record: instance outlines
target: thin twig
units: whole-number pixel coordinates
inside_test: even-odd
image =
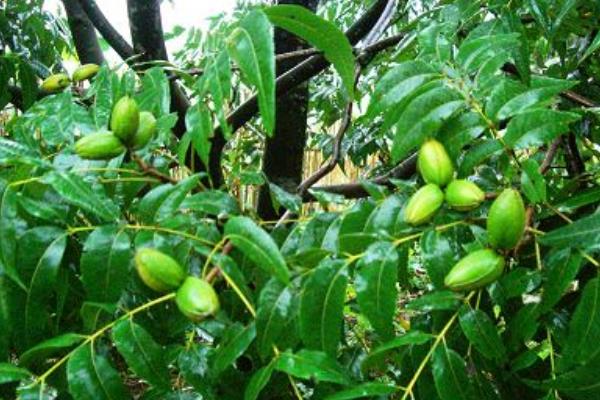
[[[149,165],[137,155],[135,153],[131,153],[131,157],[145,174],[156,178],[163,182],[176,184],[178,181],[174,178],[168,175],[162,173],[153,167]]]
[[[550,168],[555,156],[559,146],[560,146],[562,140],[561,137],[557,137],[551,144],[539,169],[539,171],[542,175],[546,173]]]

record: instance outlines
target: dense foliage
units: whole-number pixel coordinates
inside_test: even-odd
[[[322,1],[316,14],[297,6],[244,4],[230,17],[214,17],[210,34],[178,29],[165,36],[189,35],[172,62],[127,60],[122,66],[103,65],[88,82],[48,89],[41,82],[53,73],[64,73],[62,61],[76,57],[66,23],[42,11],[41,2],[18,0],[0,5],[0,398],[43,399],[359,399],[600,399],[600,283],[599,278],[600,206],[600,2],[571,0],[455,1]],[[315,57],[333,66],[311,80],[309,106],[310,135],[307,146],[338,163],[347,158],[363,170],[361,182],[334,188],[305,185],[295,193],[269,182],[260,171],[263,143],[273,135],[277,121],[276,100],[281,93],[273,41],[274,27],[290,31],[317,49],[295,58]],[[396,7],[374,38],[355,45],[344,32],[379,2]],[[267,184],[282,216],[280,221],[262,221],[241,194]],[[155,124],[142,145],[130,144],[141,123],[127,119],[140,111]],[[416,152],[433,137],[437,140],[429,161],[416,163]],[[178,92],[187,96],[191,103],[183,115],[171,105]],[[256,100],[256,118],[244,121],[239,110]],[[76,141],[104,131],[102,144]],[[415,192],[432,191],[405,210]],[[113,112],[119,101],[128,102],[126,111]]]

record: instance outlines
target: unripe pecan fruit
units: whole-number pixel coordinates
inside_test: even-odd
[[[489,249],[483,249],[472,252],[460,260],[450,271],[445,278],[444,282],[447,287],[454,291],[467,291],[477,289],[495,281],[501,276],[505,265],[504,259],[493,250]]]
[[[131,145],[133,149],[138,149],[142,148],[147,145],[154,135],[156,131],[156,120],[152,113],[145,111],[141,111],[139,117],[139,125],[137,130],[131,141]]]
[[[66,74],[62,73],[57,73],[59,74],[54,74],[49,76],[42,82],[41,87],[42,91],[49,93],[55,93],[60,91],[67,87],[70,83],[70,79]]]
[[[494,248],[507,249],[512,249],[518,244],[524,232],[526,221],[525,209],[523,201],[518,191],[511,189],[505,189],[495,200],[492,204],[489,211],[487,222],[488,239],[490,243]]]
[[[445,199],[449,206],[460,211],[468,211],[478,207],[485,199],[485,193],[474,183],[467,180],[454,180],[446,187],[445,194]]]
[[[416,193],[411,196],[404,211],[404,218],[407,223],[413,225],[420,225],[430,220],[441,206],[444,199],[444,195],[441,189],[436,184],[428,184],[419,189]]]
[[[79,66],[73,73],[72,76],[72,80],[75,82],[79,82],[84,80],[89,79],[96,75],[100,68],[97,64],[90,63]]]
[[[125,144],[129,144],[136,132],[139,126],[140,113],[136,102],[133,98],[126,96],[117,101],[117,102],[113,108],[110,123],[110,127],[113,133]]]
[[[219,299],[214,289],[207,281],[191,276],[186,278],[184,282],[177,291],[176,296],[176,303],[180,311],[191,320],[197,322],[217,312],[219,308]]]
[[[175,260],[169,256],[157,250],[149,248],[143,248],[138,250],[135,256],[135,260],[136,268],[141,279],[148,287],[157,292],[168,292],[177,289],[182,283],[186,277],[186,273],[180,264]]]
[[[454,173],[454,167],[443,145],[439,142],[433,139],[429,139],[421,147],[418,154],[418,159],[417,163],[419,171],[425,182],[436,184],[442,187],[446,185],[452,180]]]
[[[118,138],[110,132],[104,131],[105,132],[100,132],[89,134],[79,139],[75,144],[75,151],[81,158],[95,160],[101,160],[110,159],[122,154],[125,150],[125,148]]]

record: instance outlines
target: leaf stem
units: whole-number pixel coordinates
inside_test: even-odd
[[[437,336],[433,344],[426,355],[421,362],[417,370],[406,387],[404,394],[400,400],[406,400],[410,394],[412,396],[412,391],[414,387],[425,367],[429,361],[438,345],[445,337],[445,336],[457,318],[458,316],[458,311],[456,311],[443,328]],[[469,302],[473,295],[477,292],[473,291],[465,298],[465,302]]]

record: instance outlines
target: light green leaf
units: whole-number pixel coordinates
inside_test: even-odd
[[[190,141],[193,145],[194,149],[203,163],[208,169],[209,163],[209,156],[211,147],[211,143],[210,139],[213,133],[213,128],[212,121],[209,110],[201,104],[199,104],[188,108],[185,118],[185,123],[187,131],[185,135],[189,136]],[[180,156],[180,162],[184,165],[187,151],[184,151]]]
[[[275,123],[275,65],[273,35],[273,29],[265,13],[259,10],[254,10],[242,22],[239,27],[232,32],[227,41],[228,50],[231,57],[239,66],[247,83],[258,88],[258,102],[263,124],[268,134],[273,135]]]
[[[41,362],[60,351],[74,346],[83,341],[86,337],[85,335],[73,333],[67,333],[60,335],[44,341],[31,348],[21,355],[19,359],[21,365],[28,365],[34,362]]]
[[[304,7],[286,4],[267,8],[265,10],[266,15],[273,24],[286,30],[302,38],[315,47],[323,52],[325,57],[336,69],[340,75],[347,91],[351,98],[353,98],[354,86],[354,67],[355,63],[352,46],[342,31],[334,24],[321,18]]]
[[[259,267],[278,279],[282,282],[287,284],[290,278],[290,274],[283,257],[273,239],[248,217],[235,217],[230,219],[225,226],[225,235],[233,244],[237,248],[247,256]]]
[[[591,43],[586,50],[583,56],[579,59],[578,64],[580,64],[597,50],[600,48],[600,31],[599,31]]]
[[[32,375],[25,369],[21,368],[9,363],[0,363],[0,385],[7,383],[20,381],[28,378]]]
[[[180,207],[182,209],[188,209],[192,211],[204,213],[217,216],[224,213],[230,215],[235,215],[240,213],[240,208],[236,199],[226,192],[214,190],[206,190],[185,198]]]
[[[546,202],[546,182],[543,175],[540,172],[538,163],[533,159],[529,159],[522,163],[521,187],[524,193],[530,201],[535,204]]]
[[[508,34],[495,34],[482,36],[472,39],[468,39],[463,42],[460,47],[455,60],[468,72],[473,71],[483,66],[489,60],[504,50],[508,50],[516,47],[519,43],[518,39],[519,35],[514,33]]]

